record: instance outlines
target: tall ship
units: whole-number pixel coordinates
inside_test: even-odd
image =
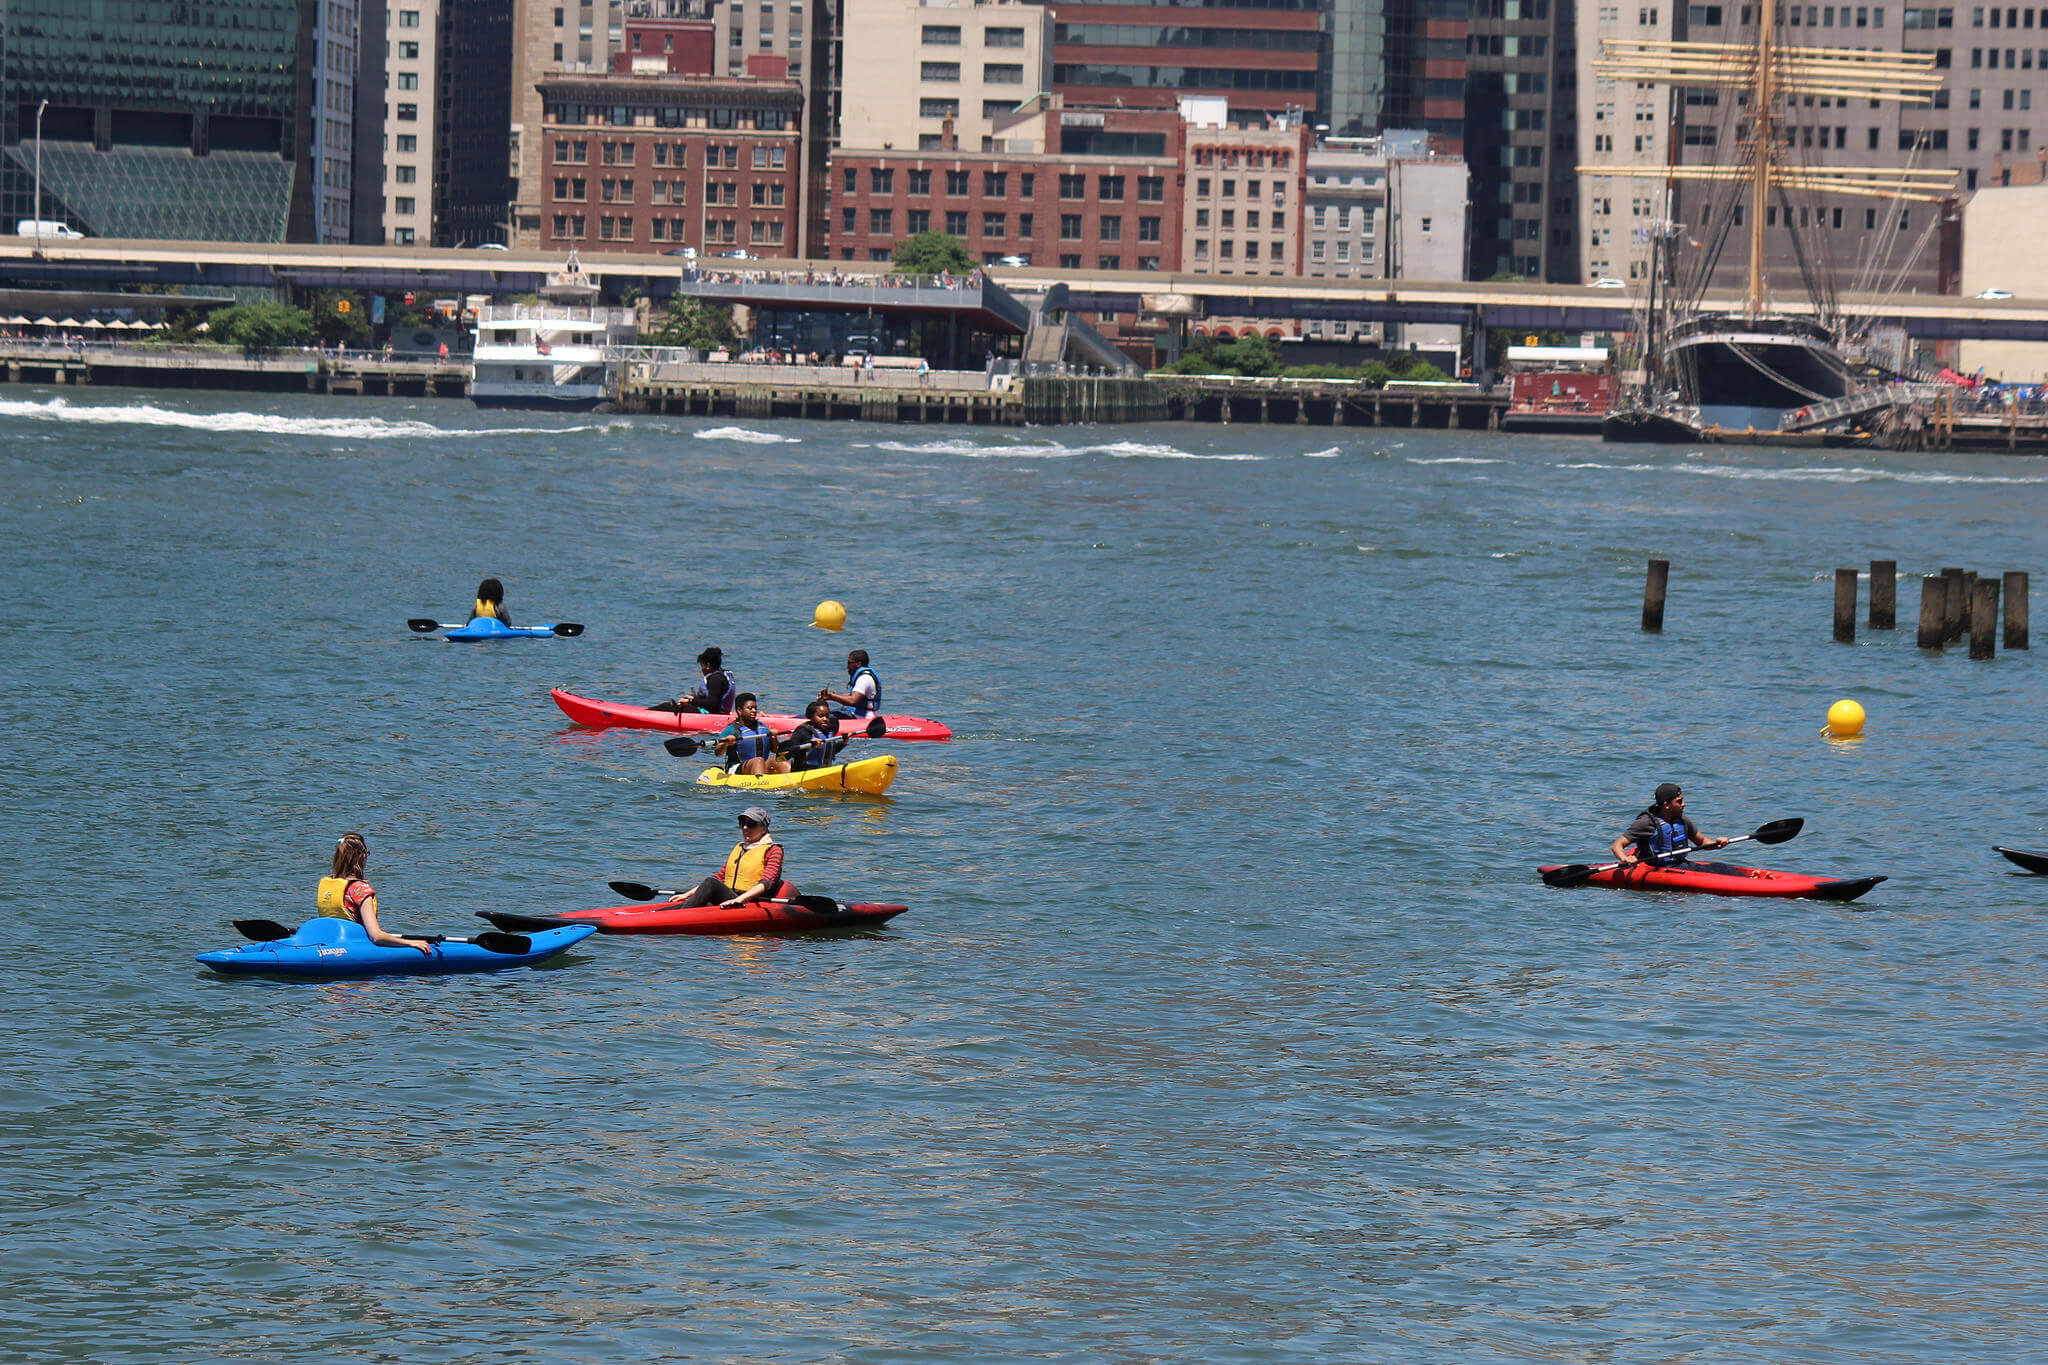
[[[1710,146],[1734,149],[1726,163],[1580,167],[1582,173],[1663,181],[1665,214],[1641,233],[1651,253],[1638,314],[1639,370],[1601,427],[1604,439],[1626,441],[1689,440],[1716,432],[1777,431],[1789,413],[1838,408],[1852,389],[1892,377],[1863,344],[1862,321],[1841,309],[1839,287],[1816,238],[1830,198],[1848,196],[1889,201],[1888,213],[1911,203],[1937,204],[1949,198],[1956,173],[1947,169],[1810,165],[1797,162],[1787,112],[1802,100],[1930,105],[1943,83],[1935,52],[1884,52],[1790,44],[1775,0],[1761,0],[1753,40],[1744,43],[1605,39],[1594,72],[1615,81],[1672,87],[1687,92],[1686,105],[1718,104],[1729,127]],[[1739,302],[1711,302],[1707,293],[1714,269],[1738,229],[1748,237],[1747,282]],[[1767,258],[1768,234],[1776,228],[1790,234],[1798,285],[1775,292]],[[1691,230],[1673,220],[1671,205],[1682,182],[1712,228]]]

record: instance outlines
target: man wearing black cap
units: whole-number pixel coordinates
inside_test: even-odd
[[[1728,845],[1729,839],[1705,837],[1691,819],[1684,814],[1685,799],[1679,784],[1667,783],[1657,786],[1653,801],[1612,844],[1611,853],[1623,866],[1632,866],[1645,860],[1663,864],[1679,862],[1688,851],[1718,849]]]
[[[678,906],[736,906],[763,899],[779,898],[783,890],[783,849],[768,833],[769,816],[762,807],[748,807],[738,815],[739,841],[731,850],[718,875],[705,878]]]

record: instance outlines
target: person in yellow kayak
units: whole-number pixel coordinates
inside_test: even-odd
[[[410,947],[432,956],[433,946],[420,940],[393,934],[380,925],[375,889],[361,877],[367,863],[367,844],[361,833],[349,832],[337,839],[332,860],[332,875],[319,881],[316,902],[320,916],[351,920],[361,925],[373,942],[388,946]]]
[[[769,835],[769,815],[761,807],[748,807],[738,815],[739,840],[728,854],[718,874],[705,879],[677,904],[684,907],[716,905],[728,907],[775,897],[783,888],[784,849]]]
[[[1677,863],[1688,851],[1718,849],[1728,846],[1730,839],[1705,837],[1691,819],[1684,814],[1685,799],[1679,784],[1666,782],[1656,788],[1652,802],[1612,844],[1611,853],[1625,867],[1648,861],[1661,864]]]
[[[757,776],[790,772],[791,767],[788,761],[778,756],[775,732],[760,718],[757,696],[750,692],[741,692],[735,700],[734,719],[713,738],[712,745],[714,751],[724,757],[727,772]]]
[[[818,698],[805,707],[805,719],[791,734],[784,748],[794,771],[806,771],[831,766],[848,741],[846,737],[838,734],[838,720],[834,717],[831,702]]]
[[[504,591],[502,583],[495,577],[487,577],[478,585],[471,615],[472,619],[481,618],[495,619],[508,628],[513,624],[504,604]]]

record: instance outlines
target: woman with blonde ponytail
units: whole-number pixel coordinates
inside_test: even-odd
[[[317,907],[321,915],[351,920],[361,925],[373,942],[383,945],[409,947],[431,956],[433,949],[429,943],[387,932],[379,923],[376,892],[362,877],[367,861],[367,843],[361,834],[349,831],[336,841],[332,861],[332,875],[320,881],[317,894]]]

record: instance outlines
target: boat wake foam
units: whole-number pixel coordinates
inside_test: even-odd
[[[756,430],[744,427],[728,426],[697,431],[692,434],[697,439],[728,440],[754,444],[800,443],[801,438]]]
[[[249,412],[187,412],[148,404],[79,406],[58,398],[41,402],[0,399],[0,417],[102,425],[129,425],[222,432],[366,440],[433,438],[462,439],[620,430],[631,424],[616,422],[550,427],[449,428],[422,421],[393,421],[377,418],[311,418]]]
[[[1738,480],[1843,483],[1897,482],[1911,484],[2032,485],[2048,484],[2048,477],[2026,477],[2003,475],[1982,475],[1912,470],[1890,470],[1853,466],[1814,466],[1771,469],[1709,464],[1680,463],[1669,465],[1646,463],[1617,464],[1591,461],[1563,464],[1559,468],[1636,472],[1677,473]]]
[[[1185,451],[1170,445],[1129,442],[1106,442],[1069,446],[1056,442],[987,445],[959,439],[922,442],[885,441],[873,443],[876,449],[915,454],[947,454],[973,458],[1069,458],[1090,455],[1103,455],[1115,458],[1176,459],[1227,461],[1259,461],[1267,457],[1248,453],[1209,453]]]

